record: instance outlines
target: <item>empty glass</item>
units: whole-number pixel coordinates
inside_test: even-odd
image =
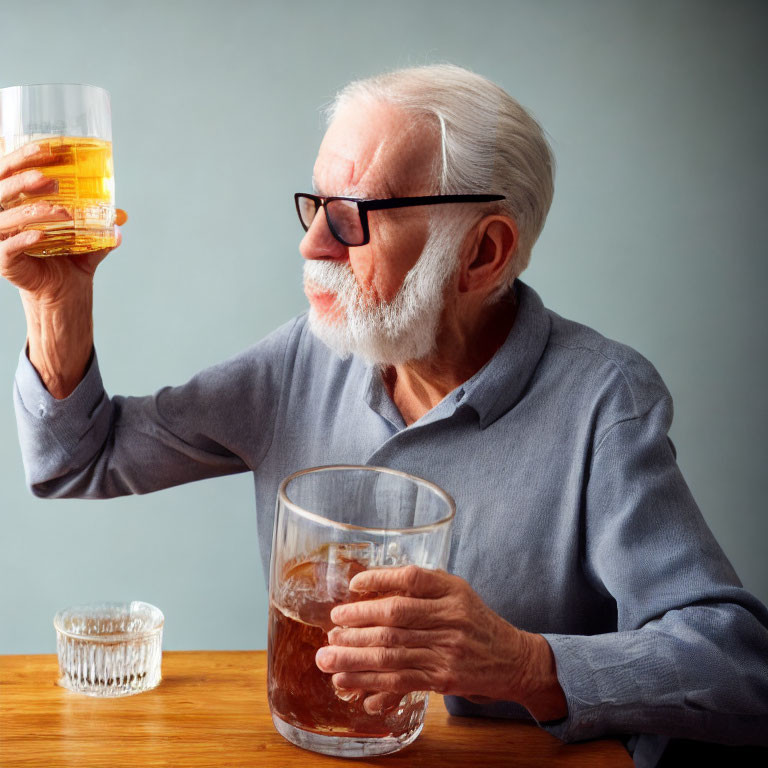
[[[73,691],[99,697],[114,697],[135,694],[157,687],[161,680],[161,653],[164,616],[156,606],[138,601],[128,603],[108,602],[68,608],[57,613],[54,619],[60,675],[59,684]]]
[[[334,627],[329,614],[334,605],[380,596],[349,592],[349,580],[365,569],[413,564],[427,568],[446,568],[455,506],[450,496],[432,483],[392,469],[364,466],[332,466],[304,470],[292,475],[282,482],[278,495],[271,557],[268,689],[271,712],[276,729],[290,741],[302,747],[327,754],[350,757],[379,755],[395,752],[412,742],[421,731],[428,700],[426,691],[406,694],[397,705],[378,715],[368,715],[362,705],[367,692],[335,689],[331,675],[321,672],[314,661],[317,650],[328,643],[327,632]]]

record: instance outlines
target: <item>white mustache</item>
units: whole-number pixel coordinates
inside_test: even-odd
[[[395,296],[387,302],[380,299],[375,289],[367,290],[359,285],[348,261],[317,259],[305,261],[303,273],[306,294],[325,292],[334,294],[337,311],[332,318],[321,317],[311,305],[308,319],[313,333],[343,359],[355,353],[371,363],[393,365],[425,357],[433,349],[444,304],[444,286],[458,265],[458,251],[462,238],[458,238],[451,227],[444,232],[431,234],[418,260],[405,276]]]
[[[345,306],[358,305],[362,302],[362,292],[348,264],[321,260],[305,261],[303,275],[305,288],[313,287],[319,290],[335,294],[339,303]]]

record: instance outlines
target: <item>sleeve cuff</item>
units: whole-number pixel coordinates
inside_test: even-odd
[[[566,743],[591,738],[599,735],[601,701],[591,667],[582,656],[579,642],[582,638],[565,635],[543,634],[552,650],[555,658],[557,677],[565,696],[568,708],[568,716],[555,721],[539,722],[539,726]]]
[[[60,400],[53,397],[45,387],[38,373],[28,358],[26,344],[21,352],[15,378],[17,394],[25,410],[31,417],[49,428],[63,449],[70,455],[74,454],[85,436],[90,430],[106,399],[95,350],[92,351],[90,363],[84,377],[73,392],[66,398]]]
[[[555,656],[557,676],[566,698],[568,713],[566,720],[539,724],[558,738],[568,742],[600,737],[608,733],[633,733],[641,722],[648,731],[663,732],[679,707],[679,692],[682,688],[671,652],[658,642],[654,632],[629,631],[590,636],[543,634]]]

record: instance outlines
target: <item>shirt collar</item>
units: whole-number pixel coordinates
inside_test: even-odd
[[[538,294],[530,287],[518,279],[513,286],[517,303],[517,314],[512,328],[503,344],[487,364],[455,391],[457,405],[467,405],[477,412],[482,430],[486,428],[514,406],[522,396],[542,356],[550,335],[551,320]]]
[[[405,429],[406,425],[401,413],[390,397],[383,382],[379,366],[366,362],[363,378],[363,399],[372,410],[387,421],[397,431]]]
[[[415,424],[419,425],[450,414],[444,409],[450,404],[450,412],[461,406],[469,406],[478,414],[481,430],[486,428],[514,406],[522,395],[536,368],[548,341],[551,323],[550,318],[539,296],[534,290],[518,279],[513,287],[517,304],[517,312],[514,324],[503,344],[487,364]],[[362,391],[364,402],[398,430],[405,428],[404,420],[384,388],[378,366],[366,364],[362,380]]]

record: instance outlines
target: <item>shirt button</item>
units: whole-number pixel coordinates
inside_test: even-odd
[[[38,413],[40,417],[41,417],[45,416],[46,412],[45,405],[41,402],[38,407]]]

